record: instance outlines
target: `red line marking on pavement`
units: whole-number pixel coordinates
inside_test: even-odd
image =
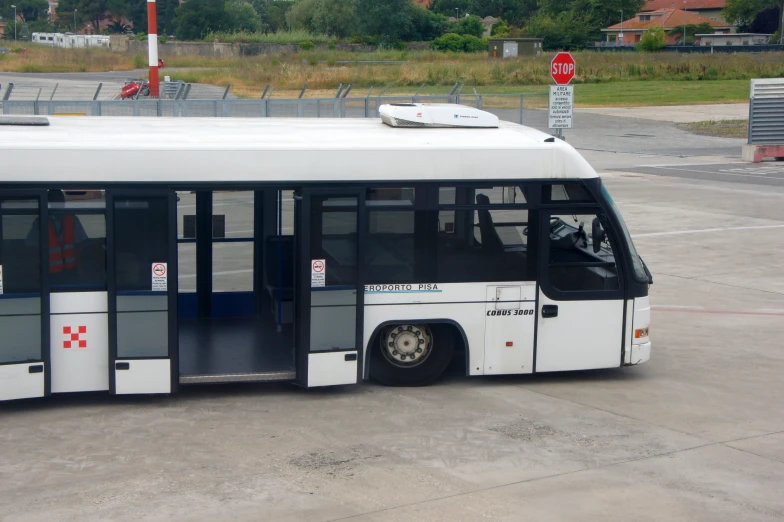
[[[749,311],[727,310],[708,310],[694,309],[678,308],[656,307],[652,307],[652,311],[673,312],[678,312],[702,314],[714,314],[737,315],[748,315],[771,316],[775,316],[784,317],[784,312],[779,312]]]

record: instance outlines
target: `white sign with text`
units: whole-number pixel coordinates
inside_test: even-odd
[[[550,86],[549,105],[549,119],[548,127],[551,129],[572,129],[573,113],[574,86],[570,85],[554,85]]]

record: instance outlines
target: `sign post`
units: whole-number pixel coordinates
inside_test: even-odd
[[[574,89],[570,83],[574,77],[576,69],[576,62],[569,52],[558,52],[551,62],[551,76],[555,84],[550,87],[549,104],[549,121],[548,125],[550,129],[555,129],[559,138],[563,139],[562,128],[572,128]]]

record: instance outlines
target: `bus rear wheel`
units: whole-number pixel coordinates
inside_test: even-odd
[[[429,385],[440,377],[451,361],[454,345],[452,333],[447,326],[435,324],[397,324],[382,329],[375,344],[370,363],[370,374],[374,379],[387,386],[422,386]]]

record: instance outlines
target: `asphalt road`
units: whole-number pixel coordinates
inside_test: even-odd
[[[190,520],[216,519],[282,521],[520,521],[778,521],[784,519],[784,403],[784,353],[780,335],[784,322],[784,279],[780,273],[784,246],[784,191],[779,164],[740,164],[738,140],[692,136],[665,122],[591,115],[565,134],[601,172],[654,276],[651,362],[635,368],[498,378],[462,377],[459,363],[436,385],[424,388],[387,388],[371,383],[335,389],[302,390],[288,385],[192,386],[171,397],[116,397],[88,394],[0,404],[0,518],[10,521],[63,520]],[[227,234],[244,234],[246,210],[231,193],[219,195],[227,214]],[[231,272],[236,256],[225,256],[224,272]],[[192,202],[183,197],[180,212],[184,215]]]

